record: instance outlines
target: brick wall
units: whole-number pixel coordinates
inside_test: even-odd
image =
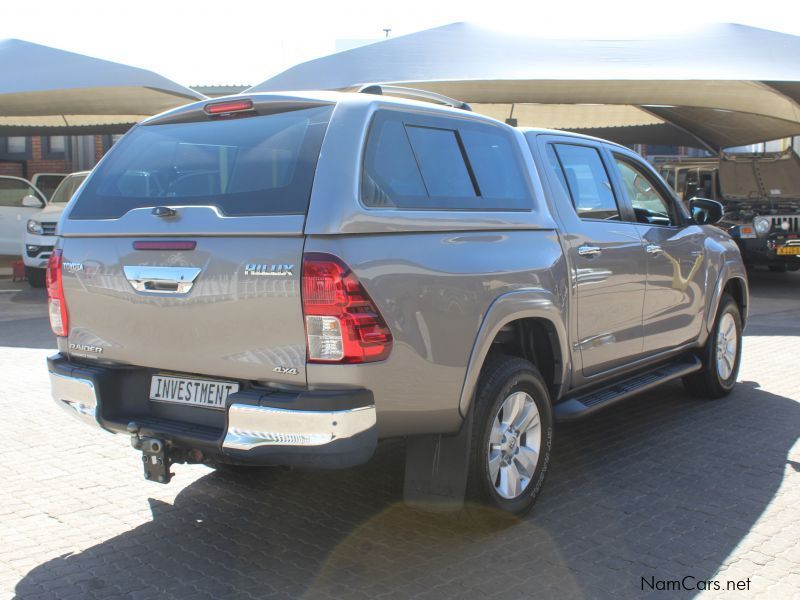
[[[21,177],[23,173],[22,165],[18,163],[4,162],[0,161],[0,175],[4,175]]]
[[[64,159],[55,160],[49,159],[44,159],[42,155],[43,143],[42,137],[38,136],[31,137],[32,157],[27,162],[28,177],[32,177],[34,174],[42,172],[55,173],[65,173],[67,168]]]
[[[95,144],[95,161],[98,163],[105,153],[106,149],[105,150],[104,136],[96,135],[94,140]]]
[[[70,171],[70,168],[64,159],[47,159],[43,157],[43,138],[40,136],[34,136],[30,138],[31,152],[31,158],[25,161],[26,170],[21,163],[0,161],[0,175],[8,175],[20,177],[27,176],[29,179],[37,173],[65,173]],[[94,140],[95,159],[99,161],[106,151],[103,135],[95,135]]]

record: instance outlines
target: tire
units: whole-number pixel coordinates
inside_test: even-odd
[[[542,487],[550,460],[553,437],[553,420],[551,403],[546,384],[535,366],[528,361],[517,357],[501,356],[486,366],[482,373],[473,407],[473,426],[470,447],[470,459],[466,495],[467,502],[489,507],[507,515],[522,516],[532,508]],[[526,413],[531,421],[525,432],[498,438],[498,432],[506,429],[505,425],[524,425]],[[520,476],[518,488],[511,494],[513,479],[513,468]],[[509,424],[505,422],[516,404],[517,417]],[[535,416],[531,415],[532,405],[536,408],[539,426],[535,427]],[[537,445],[535,467],[531,466],[532,452]]]
[[[733,298],[728,294],[724,294],[720,302],[716,317],[714,326],[704,347],[698,352],[704,366],[701,370],[688,376],[683,379],[684,385],[687,391],[694,396],[712,399],[720,398],[729,394],[735,386],[741,361],[742,339],[742,331],[741,316],[738,306]],[[719,362],[717,357],[718,349],[718,344],[724,344],[721,335],[728,340],[726,345],[728,361]],[[731,352],[730,345],[731,341],[735,342],[735,347]],[[732,333],[731,324],[736,332]],[[727,363],[732,360],[732,364]]]
[[[27,280],[29,284],[32,288],[44,288],[46,283],[45,278],[46,269],[27,267],[25,267],[25,273]]]

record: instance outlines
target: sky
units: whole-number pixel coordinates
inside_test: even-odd
[[[393,37],[461,20],[543,37],[589,37],[599,39],[636,37],[643,34],[662,33],[710,22],[733,22],[800,35],[800,1],[706,0],[657,2],[652,0],[564,0],[557,2],[491,0],[482,2],[423,0],[299,0],[295,2],[262,0],[139,0],[124,3],[112,0],[4,0],[0,12],[0,38],[17,38],[152,70],[183,85],[244,84],[254,85],[298,63],[334,52],[352,40],[377,40],[385,36],[383,28],[390,28]]]

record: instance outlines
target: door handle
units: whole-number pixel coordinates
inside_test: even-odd
[[[602,253],[602,248],[595,246],[583,245],[578,248],[577,251],[580,256],[594,257]]]
[[[645,249],[646,249],[646,252],[652,255],[657,255],[662,253],[662,247],[656,244],[648,244]]]
[[[144,293],[161,293],[184,294],[190,291],[201,269],[192,267],[129,266],[124,266],[123,271],[127,279],[135,290]]]

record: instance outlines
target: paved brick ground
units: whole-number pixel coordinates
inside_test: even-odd
[[[533,514],[505,529],[478,528],[463,521],[412,512],[400,503],[404,446],[387,444],[367,466],[342,472],[269,471],[250,478],[215,473],[204,467],[178,465],[172,485],[146,483],[127,440],[87,428],[66,417],[49,399],[43,360],[50,345],[41,294],[0,282],[0,598],[409,598],[513,598],[694,597],[698,591],[642,592],[642,578],[716,580],[724,588],[728,581],[749,580],[749,591],[709,593],[710,597],[800,598],[800,371],[800,277],[759,274],[754,279],[754,315],[746,339],[741,384],[730,398],[713,403],[689,400],[676,384],[623,404],[585,422],[557,428],[555,456],[545,490]]]

